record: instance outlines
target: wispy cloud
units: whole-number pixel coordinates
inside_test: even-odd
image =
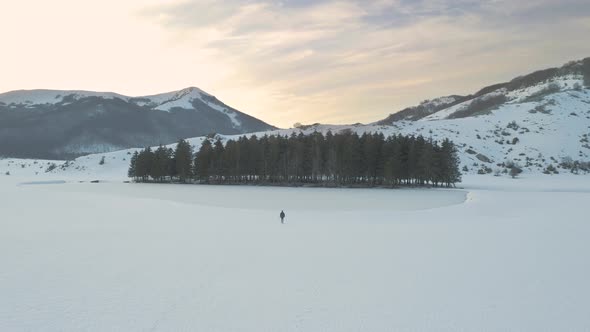
[[[354,114],[358,121],[374,120],[418,100],[444,93],[463,93],[475,90],[482,84],[509,77],[533,68],[522,65],[525,57],[527,63],[540,67],[580,56],[590,49],[581,42],[589,32],[587,26],[573,23],[573,18],[582,19],[590,18],[590,7],[581,0],[549,1],[545,0],[519,2],[503,0],[489,1],[455,0],[295,1],[233,0],[228,2],[202,1],[185,1],[179,4],[151,7],[142,13],[149,19],[157,19],[161,25],[186,37],[186,42],[196,42],[203,48],[214,50],[229,65],[234,66],[236,82],[246,80],[256,88],[269,93],[257,104],[249,104],[248,108],[271,107],[260,111],[273,121],[286,126],[283,114],[289,114],[290,120],[309,121],[322,118],[334,122],[346,118],[345,114]],[[319,96],[326,99],[326,104],[319,101]],[[334,117],[325,117],[329,112]],[[549,40],[553,45],[547,48]]]

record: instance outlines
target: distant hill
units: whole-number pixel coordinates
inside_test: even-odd
[[[576,88],[580,89],[584,86],[590,86],[590,57],[582,60],[570,62],[562,67],[540,70],[527,75],[517,77],[509,82],[488,86],[471,95],[466,96],[454,95],[424,101],[420,105],[407,108],[392,114],[377,123],[389,125],[399,121],[415,121],[432,116],[431,118],[461,118],[480,115],[507,104],[525,101],[522,97],[528,97],[527,101],[547,95],[553,92],[558,92],[564,88],[568,88],[566,80],[570,80],[572,84],[569,88]],[[560,82],[566,83],[560,86]]]
[[[85,91],[29,90],[14,91],[0,94],[0,156],[13,157],[64,159],[92,153],[107,152],[134,147],[173,143],[179,139],[216,133],[227,134],[237,134],[274,129],[273,126],[228,106],[212,95],[197,88],[192,87],[183,90],[151,96],[130,97],[117,94]]]

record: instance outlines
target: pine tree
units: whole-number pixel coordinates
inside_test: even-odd
[[[128,177],[133,179],[135,180],[137,176],[136,173],[136,167],[139,154],[137,151],[135,151],[132,156],[130,161],[130,165],[128,171]]]
[[[376,166],[375,173],[376,183],[380,185],[383,184],[384,175],[385,159],[382,153],[385,143],[385,139],[384,134],[380,133],[374,135],[374,142],[376,146],[374,148],[376,156]]]
[[[153,154],[149,146],[139,153],[136,163],[136,176],[144,182],[148,180],[151,173],[152,164],[153,160]]]
[[[313,182],[318,182],[323,174],[325,159],[323,156],[324,152],[324,138],[322,134],[314,131],[310,138],[310,155],[311,177]]]
[[[176,160],[174,156],[174,151],[172,148],[168,148],[167,151],[167,157],[168,155],[167,162],[167,175],[170,179],[170,181],[174,181],[173,180],[178,174],[176,170]]]
[[[584,85],[589,88],[590,88],[590,57],[588,58],[583,59],[582,64],[582,72],[584,81]]]
[[[433,144],[423,144],[421,148],[421,152],[418,160],[416,173],[418,178],[418,181],[420,185],[428,184],[433,178],[434,154]]]
[[[440,146],[435,142],[432,146],[433,155],[432,158],[431,177],[431,181],[436,188],[439,184],[443,182],[443,164],[445,157],[442,151]]]
[[[336,139],[330,130],[326,133],[325,144],[325,150],[324,152],[326,156],[325,161],[324,171],[327,176],[328,183],[334,184],[337,182],[338,160],[337,150],[336,143]]]
[[[168,164],[168,153],[167,149],[160,145],[154,153],[152,162],[152,166],[150,170],[150,175],[154,180],[158,182],[162,182],[164,178],[167,174]]]
[[[343,145],[343,155],[342,157],[344,182],[349,184],[356,183],[359,176],[362,172],[362,149],[360,144],[360,140],[359,136],[355,133],[346,133],[344,138]]]
[[[362,157],[361,168],[360,173],[363,175],[364,179],[372,185],[374,185],[377,179],[378,173],[380,172],[379,157],[381,153],[381,145],[383,138],[377,135],[367,134],[363,134],[360,139],[362,152]]]
[[[407,164],[403,161],[407,159],[407,149],[404,149],[404,140],[402,140],[401,136],[392,136],[387,140],[387,144],[385,145],[387,154],[384,155],[385,160],[387,160],[387,168],[388,180],[389,184],[395,186],[400,185],[402,180],[407,172],[404,168]]]
[[[201,181],[207,182],[209,181],[210,171],[212,167],[213,155],[213,148],[211,142],[207,139],[205,139],[195,158],[195,164],[194,171],[195,177]]]
[[[441,145],[442,158],[441,162],[441,166],[442,182],[444,182],[447,187],[449,187],[454,184],[461,181],[461,174],[459,168],[460,162],[458,157],[456,148],[452,142],[448,139],[444,139]]]
[[[280,181],[280,175],[281,145],[281,140],[280,136],[270,136],[268,139],[268,147],[265,156],[267,160],[267,166],[269,177],[269,182],[274,183]]]
[[[192,153],[192,146],[185,140],[181,139],[177,144],[176,149],[174,153],[174,158],[176,162],[176,170],[180,181],[184,183],[192,177],[192,164],[193,160]]]
[[[265,143],[263,139],[258,139],[257,135],[253,135],[248,139],[247,146],[248,155],[247,162],[248,176],[250,177],[250,181],[258,182],[266,176],[265,171],[264,163],[264,159]]]
[[[395,173],[396,175],[396,181],[399,185],[403,181],[407,185],[409,185],[411,180],[410,173],[412,165],[411,160],[414,158],[409,156],[414,152],[411,149],[413,137],[404,137],[400,135],[397,138],[399,151],[395,151],[400,157],[394,158],[395,162],[399,163]]]
[[[213,164],[211,175],[213,175],[217,180],[221,180],[222,177],[226,175],[226,169],[225,165],[224,160],[225,147],[219,138],[214,144],[212,166]]]

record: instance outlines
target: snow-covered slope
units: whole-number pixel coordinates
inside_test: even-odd
[[[507,164],[514,162],[530,172],[544,172],[550,165],[558,169],[564,161],[573,161],[590,162],[590,89],[574,89],[571,83],[566,86],[564,81],[558,80],[543,85],[560,84],[560,90],[541,96],[536,96],[523,90],[516,92],[514,99],[478,115],[456,118],[451,117],[464,108],[465,102],[440,111],[416,121],[395,121],[388,125],[382,124],[343,126],[316,125],[305,128],[302,132],[309,133],[315,131],[326,132],[330,130],[334,132],[349,129],[360,134],[364,132],[381,132],[386,134],[420,135],[438,141],[448,138],[455,142],[459,150],[462,167],[465,173],[504,171]],[[543,87],[536,87],[533,91],[537,91]]]
[[[516,78],[509,82],[487,87],[470,96],[452,96],[455,98],[441,98],[425,102],[416,107],[406,109],[372,125],[365,126],[359,131],[373,131],[396,132],[407,134],[418,134],[438,140],[450,137],[460,148],[461,159],[466,172],[488,172],[496,170],[503,170],[506,163],[514,162],[532,171],[545,171],[547,167],[559,168],[560,164],[578,161],[590,162],[590,89],[584,86],[590,81],[590,57],[583,60],[570,62],[562,67],[543,70]]]

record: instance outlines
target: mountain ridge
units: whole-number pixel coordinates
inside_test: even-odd
[[[391,114],[384,119],[374,122],[376,124],[390,124],[394,122],[406,120],[414,121],[419,120],[432,114],[461,103],[476,100],[491,93],[497,92],[504,89],[507,93],[532,87],[553,79],[566,76],[581,76],[581,86],[590,86],[590,56],[584,59],[571,61],[559,67],[538,70],[528,74],[518,76],[507,82],[493,84],[480,89],[476,92],[472,94],[464,96],[460,95],[452,95],[423,101],[418,106],[411,106]],[[450,97],[454,98],[446,102],[441,102],[433,105],[432,102]],[[496,99],[496,104],[499,104],[500,99]],[[503,103],[508,100],[502,100]]]
[[[168,144],[180,139],[215,133],[228,134],[237,134],[271,129],[275,127],[226,105],[214,96],[196,87],[189,87],[184,89],[153,95],[132,97],[112,92],[100,92],[80,90],[16,90],[0,94],[0,140],[7,143],[0,146],[0,155],[15,157],[66,159],[90,153],[106,152],[139,146],[145,146],[157,144]]]

